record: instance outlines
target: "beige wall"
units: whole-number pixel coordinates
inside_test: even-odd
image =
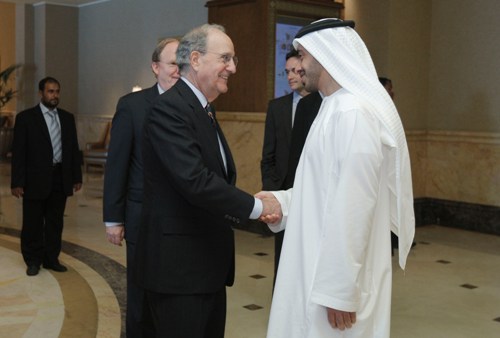
[[[500,69],[497,65],[500,57],[500,44],[498,40],[500,29],[496,15],[500,12],[500,2],[495,0],[479,0],[472,3],[466,0],[427,0],[411,1],[389,0],[346,0],[345,18],[356,20],[356,29],[369,48],[377,70],[381,76],[387,76],[393,80],[396,94],[395,101],[404,124],[407,130],[444,130],[482,132],[500,132],[500,95],[497,94],[500,81]]]
[[[36,86],[34,95],[37,97],[39,80],[47,76],[51,76],[59,80],[61,84],[61,98],[60,107],[76,114],[78,106],[78,84],[79,80],[78,71],[78,8],[74,7],[54,5],[41,3],[35,6],[34,11],[34,42],[31,46],[27,46],[27,54],[34,54],[34,65]]]
[[[356,24],[356,30],[365,42],[370,52],[379,76],[384,76],[392,79],[396,95],[395,102],[406,130],[421,130],[427,128],[429,81],[428,82],[430,57],[429,52],[431,36],[431,0],[408,1],[392,0],[346,0],[345,18],[354,20]]]
[[[500,10],[500,2],[493,0],[468,1],[462,0],[427,0],[411,1],[389,0],[346,0],[345,18],[357,21],[356,30],[365,41],[380,75],[393,79],[396,95],[395,102],[406,130],[411,157],[415,197],[426,197],[489,205],[500,206],[500,195],[497,188],[500,184],[500,113],[500,96],[497,89],[500,82],[500,69],[497,65],[500,57],[500,45],[497,40],[500,33],[496,15]]]
[[[0,37],[1,67],[4,68],[10,64],[16,63],[22,65],[17,81],[16,87],[18,91],[17,102],[9,104],[10,110],[19,111],[30,107],[39,101],[38,90],[38,81],[46,76],[53,76],[61,82],[61,107],[77,114],[78,64],[78,8],[69,6],[63,6],[40,3],[36,5],[23,5],[0,2]]]
[[[500,25],[498,25],[498,15],[500,11],[500,1],[492,0],[477,0],[472,2],[464,0],[434,0],[432,8],[432,36],[430,52],[431,58],[429,74],[430,99],[428,117],[428,129],[441,130],[492,132],[500,132],[500,97],[499,93],[500,75],[499,61],[500,57]]]

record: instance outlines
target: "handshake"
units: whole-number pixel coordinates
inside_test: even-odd
[[[273,224],[279,222],[282,218],[282,212],[281,205],[274,195],[270,192],[266,191],[262,191],[254,195],[254,197],[260,199],[263,205],[263,210],[259,220],[265,223],[269,224]]]

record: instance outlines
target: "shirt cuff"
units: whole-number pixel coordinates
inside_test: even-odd
[[[261,216],[263,209],[263,205],[261,200],[257,198],[255,198],[255,201],[253,209],[249,217],[251,219],[257,219]]]
[[[123,224],[123,222],[104,222],[106,227],[117,226],[122,226]]]

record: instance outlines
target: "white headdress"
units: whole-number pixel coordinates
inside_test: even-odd
[[[394,149],[394,171],[389,172],[389,181],[391,192],[391,229],[399,238],[399,265],[404,269],[407,256],[410,250],[414,235],[415,221],[413,207],[413,199],[410,160],[404,131],[399,115],[393,102],[379,81],[376,71],[369,53],[365,45],[359,36],[354,30],[354,22],[335,19],[322,19],[304,27],[297,34],[293,42],[295,49],[299,44],[317,60],[340,86],[360,98],[370,106],[373,113],[380,121],[385,128],[389,136],[381,140],[384,144]]]

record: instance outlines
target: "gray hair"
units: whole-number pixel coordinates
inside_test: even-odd
[[[176,53],[176,62],[179,68],[179,72],[183,75],[190,69],[190,56],[193,51],[197,51],[203,54],[207,53],[206,52],[207,36],[211,30],[216,29],[220,31],[225,33],[225,30],[223,26],[216,24],[205,24],[196,28],[195,28],[186,34],[181,40]]]

